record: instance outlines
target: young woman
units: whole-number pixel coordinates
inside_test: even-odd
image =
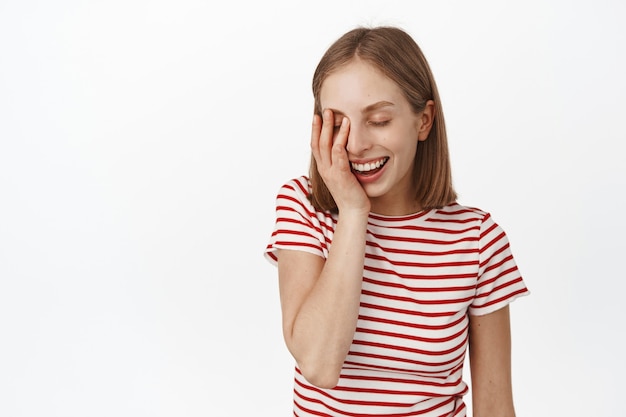
[[[512,256],[506,235],[486,211],[457,204],[453,188],[442,107],[431,71],[419,47],[407,33],[396,27],[357,28],[340,37],[322,57],[313,77],[315,108],[312,127],[310,178],[303,176],[285,183],[277,197],[275,229],[266,250],[266,257],[278,267],[285,343],[295,360],[294,416],[466,416],[463,395],[469,391],[462,375],[465,352],[469,349],[474,417],[514,416],[511,376],[509,302],[528,292]]]

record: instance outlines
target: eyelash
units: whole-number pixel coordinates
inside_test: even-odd
[[[382,121],[378,122],[370,121],[368,124],[375,127],[382,127],[386,126],[391,122],[389,121]],[[334,128],[335,131],[339,130],[341,126],[342,125],[335,125]]]
[[[374,122],[374,120],[368,123],[376,127],[382,127],[386,126],[391,122],[387,120],[387,121]]]

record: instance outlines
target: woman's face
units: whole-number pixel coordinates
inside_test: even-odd
[[[422,112],[415,114],[399,86],[373,66],[358,59],[354,60],[333,72],[324,80],[320,93],[321,109],[330,109],[334,112],[335,126],[339,126],[343,117],[350,119],[350,130],[346,148],[353,173],[371,200],[372,211],[379,214],[396,215],[408,214],[420,210],[419,204],[415,201],[412,178],[414,159],[418,142],[426,139],[432,125],[434,106],[431,100]]]

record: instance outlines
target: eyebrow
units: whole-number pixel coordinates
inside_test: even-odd
[[[386,101],[381,101],[374,103],[365,107],[362,111],[364,113],[372,112],[381,108],[390,106],[394,106],[394,104],[390,102]]]
[[[363,114],[364,113],[369,113],[385,107],[394,106],[393,102],[385,101],[384,100],[369,105],[365,107],[361,110]],[[335,115],[339,115],[343,116],[345,115],[342,111],[334,109],[330,109],[333,113]]]

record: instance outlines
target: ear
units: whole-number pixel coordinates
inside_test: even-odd
[[[418,132],[418,141],[423,141],[427,139],[434,122],[435,114],[435,108],[433,100],[428,100],[424,108],[418,116],[417,126]]]

